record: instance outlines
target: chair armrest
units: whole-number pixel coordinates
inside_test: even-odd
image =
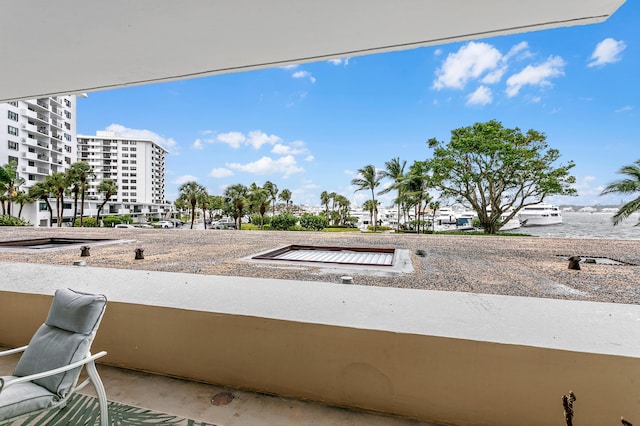
[[[0,356],[5,356],[13,354],[18,353],[25,351],[28,346],[24,346],[20,347],[3,351],[0,352]]]
[[[94,361],[108,354],[106,351],[102,351],[93,355],[89,354],[86,358],[68,365],[43,372],[17,378],[6,381],[2,378],[0,378],[0,394],[4,388],[16,384],[36,380],[45,377],[51,376],[77,368]]]

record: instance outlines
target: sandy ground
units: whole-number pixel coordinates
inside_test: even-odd
[[[424,235],[258,231],[167,229],[128,229],[32,228],[0,227],[0,242],[36,238],[104,238],[120,240],[117,244],[86,243],[90,248],[90,257],[80,257],[80,247],[48,250],[20,250],[0,248],[0,261],[72,265],[74,261],[85,260],[88,266],[98,267],[163,271],[330,282],[341,282],[341,276],[350,275],[358,285],[454,291],[636,304],[640,302],[640,265],[640,241],[585,239],[558,239],[527,237]],[[329,267],[252,262],[245,259],[253,255],[292,244],[349,247],[377,247],[407,250],[414,270],[409,273],[376,271],[370,268],[363,270],[348,270]],[[633,264],[622,266],[582,263],[580,271],[568,270],[568,261],[560,257],[573,255],[610,258]],[[144,260],[135,260],[135,248],[144,248]],[[420,249],[424,252],[423,256],[416,254]]]

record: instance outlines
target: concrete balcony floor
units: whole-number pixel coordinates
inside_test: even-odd
[[[431,423],[315,403],[212,385],[108,366],[99,365],[98,369],[105,386],[109,400],[125,404],[223,426],[258,426],[273,425],[284,426],[288,425],[341,426],[357,425],[380,426],[438,426]],[[0,358],[0,375],[7,375],[11,373],[18,359],[17,355]],[[221,392],[230,392],[234,398],[229,404],[217,406],[211,403],[212,397]],[[94,388],[89,384],[80,393],[95,396]]]

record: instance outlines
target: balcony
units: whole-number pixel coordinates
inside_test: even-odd
[[[146,260],[133,261],[133,245],[94,246],[86,268],[69,266],[76,257],[67,250],[29,255],[3,252],[0,310],[7,320],[0,322],[0,345],[16,346],[29,337],[45,314],[32,311],[38,306],[45,312],[53,289],[71,284],[79,290],[107,293],[110,303],[94,347],[110,351],[104,362],[114,366],[302,399],[455,425],[554,425],[562,422],[560,397],[571,389],[579,396],[575,406],[581,425],[613,424],[619,416],[634,417],[639,412],[640,354],[640,305],[549,299],[551,292],[559,298],[579,297],[574,293],[557,293],[565,286],[576,283],[587,298],[596,298],[596,287],[612,298],[620,296],[636,304],[640,267],[588,267],[576,273],[567,270],[566,262],[554,257],[553,252],[575,251],[606,254],[640,264],[636,241],[617,241],[606,248],[600,241],[432,236],[352,236],[309,233],[166,230],[135,230],[137,239],[144,242]],[[412,257],[417,272],[401,276],[368,276],[354,269],[357,285],[338,284],[339,273],[298,266],[251,263],[238,258],[278,245],[318,240],[338,245],[349,239],[360,245],[377,244],[407,249],[427,248],[427,258]],[[132,237],[114,230],[50,229],[27,228],[18,230],[0,229],[2,240],[33,235],[52,234]],[[526,297],[434,290],[454,287],[471,291],[468,283],[485,292],[502,286],[538,296]],[[387,286],[417,282],[432,290],[393,288]],[[146,396],[161,404],[161,392],[153,388]],[[187,397],[177,391],[169,394],[177,401]],[[512,265],[521,254],[526,252],[526,262]],[[196,269],[210,275],[185,273]],[[126,394],[118,388],[111,395]],[[478,246],[488,248],[478,255]],[[45,260],[56,265],[37,264]]]

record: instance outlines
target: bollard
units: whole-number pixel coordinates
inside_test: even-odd
[[[137,248],[135,251],[135,260],[144,259],[144,254],[143,256],[144,249],[142,248]]]
[[[581,258],[578,256],[572,256],[567,260],[569,260],[568,269],[575,270],[581,270],[580,266],[580,262]]]
[[[81,248],[81,252],[80,256],[82,257],[86,257],[90,256],[89,249],[90,251],[90,247],[88,246],[82,246]]]

